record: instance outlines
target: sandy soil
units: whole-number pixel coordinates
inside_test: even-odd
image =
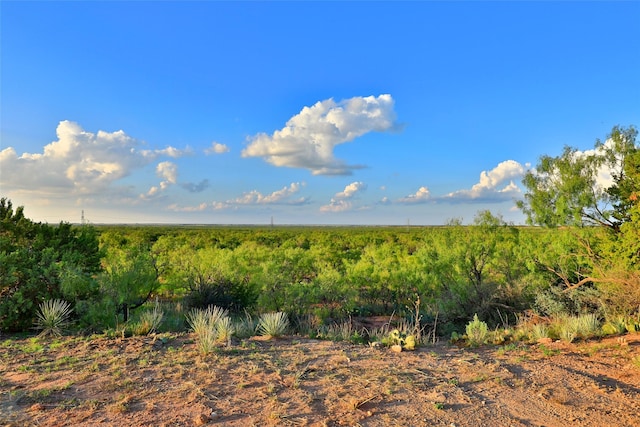
[[[411,352],[395,353],[388,349],[294,338],[267,341],[255,339],[238,342],[204,357],[199,354],[192,334],[117,339],[74,337],[58,339],[0,339],[0,426],[192,426],[209,425],[232,426],[564,426],[640,426],[640,334],[569,344],[558,342],[530,345],[516,344],[468,349],[440,343]]]

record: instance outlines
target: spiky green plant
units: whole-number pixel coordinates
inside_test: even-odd
[[[214,351],[218,338],[218,332],[217,325],[220,320],[224,318],[228,318],[228,312],[217,306],[209,306],[206,310],[198,309],[192,309],[187,315],[187,321],[192,330],[196,334],[198,347],[201,353],[206,355]]]
[[[237,319],[234,325],[235,336],[239,338],[250,338],[256,334],[257,323],[255,319],[247,312],[246,312],[244,317]]]
[[[217,321],[215,325],[216,338],[218,342],[226,342],[227,346],[231,346],[231,339],[235,331],[235,326],[232,320],[229,316],[224,316]]]
[[[257,329],[260,335],[267,337],[279,337],[285,334],[289,326],[289,322],[287,314],[283,312],[273,312],[269,313],[265,313],[260,316]]]
[[[46,300],[39,305],[39,309],[37,313],[37,317],[35,322],[36,328],[41,330],[40,336],[45,336],[49,335],[58,336],[62,335],[63,330],[69,324],[68,319],[72,311],[72,309],[69,303],[60,299],[54,299],[52,300]]]
[[[577,338],[589,338],[600,334],[600,322],[597,316],[593,314],[585,314],[577,316],[559,316],[553,320],[553,327],[555,330],[558,337],[567,342],[571,342]]]

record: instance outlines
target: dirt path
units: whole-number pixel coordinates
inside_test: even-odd
[[[554,343],[465,349],[443,344],[425,347],[413,352],[396,353],[385,349],[295,338],[272,341],[246,340],[202,358],[198,353],[191,334],[117,339],[68,337],[60,340],[0,339],[0,426],[188,426],[209,425],[232,426],[479,426],[640,426],[640,334],[574,344]]]

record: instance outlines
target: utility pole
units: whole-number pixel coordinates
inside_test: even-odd
[[[81,213],[81,225],[83,226],[85,225],[85,221],[84,210],[82,210]]]

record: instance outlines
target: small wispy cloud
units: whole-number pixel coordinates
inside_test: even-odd
[[[263,194],[256,190],[249,191],[234,199],[228,200],[223,202],[215,201],[212,204],[213,209],[227,209],[240,206],[282,204],[289,205],[301,205],[309,202],[307,197],[292,198],[292,196],[298,193],[306,183],[294,182],[289,185],[284,187],[269,194]]]
[[[163,180],[156,186],[152,186],[145,194],[141,194],[139,197],[144,200],[149,200],[158,196],[171,185],[177,183],[177,165],[168,161],[159,163],[156,167],[156,175]]]
[[[208,203],[201,203],[201,204],[194,206],[180,206],[176,204],[172,204],[167,207],[167,210],[175,212],[200,212],[205,211],[210,207]]]
[[[250,138],[248,146],[241,152],[242,157],[260,157],[274,166],[309,169],[313,175],[350,175],[354,169],[363,168],[359,165],[348,165],[343,161],[334,157],[334,146],[345,143],[372,131],[382,132],[390,130],[396,126],[395,121],[394,102],[391,95],[385,94],[380,96],[356,97],[337,102],[332,99],[321,101],[310,107],[305,107],[296,115],[289,119],[284,128],[276,131],[271,135],[261,133]]]

